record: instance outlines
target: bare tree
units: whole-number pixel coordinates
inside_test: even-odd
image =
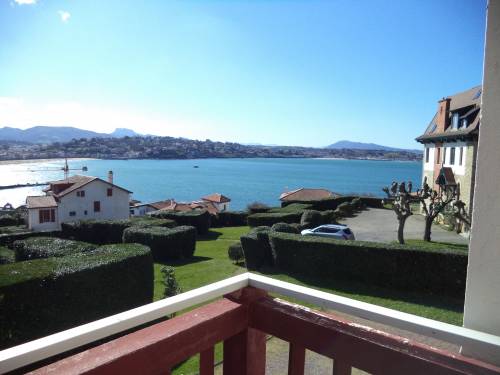
[[[382,189],[387,195],[388,201],[392,203],[392,209],[396,214],[398,221],[398,240],[400,244],[404,244],[404,228],[407,218],[412,215],[411,208],[410,204],[412,203],[413,199],[410,193],[412,187],[412,183],[408,181],[408,189],[404,181],[398,185],[396,182],[392,182],[391,187],[385,187]]]

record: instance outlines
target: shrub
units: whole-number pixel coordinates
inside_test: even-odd
[[[151,227],[155,226],[156,227],[160,227],[173,228],[178,225],[177,224],[174,220],[168,219],[156,218],[149,216],[144,216],[140,217],[136,217],[129,219],[131,225],[129,226]]]
[[[189,226],[180,226],[175,228],[155,227],[131,227],[126,229],[123,234],[123,242],[130,243],[140,243],[150,247],[155,261],[162,261],[171,259],[188,258],[192,257],[195,251],[196,235],[196,228]]]
[[[303,228],[314,228],[322,224],[322,216],[320,212],[315,210],[305,210],[301,217],[301,221],[300,223]]]
[[[164,291],[163,295],[165,299],[166,298],[174,296],[182,292],[180,286],[179,286],[175,277],[175,270],[173,267],[163,265],[160,270],[163,276]]]
[[[351,202],[352,207],[356,210],[362,210],[363,206],[363,204],[360,197],[355,197]]]
[[[294,201],[282,202],[282,207],[284,207],[295,203],[308,204],[312,206],[311,208],[317,210],[321,211],[328,210],[335,210],[342,203],[346,202],[350,202],[358,196],[348,195],[346,196],[342,196],[312,201]],[[383,208],[382,198],[373,197],[359,196],[360,199],[363,205],[374,208]]]
[[[174,220],[178,225],[185,225],[192,226],[196,228],[198,234],[207,234],[209,230],[211,221],[211,215],[205,210],[196,210],[183,212],[167,210],[160,210],[152,213],[151,216],[158,218]]]
[[[214,217],[212,217],[212,224],[216,224],[214,226],[224,227],[243,226],[247,226],[247,221],[248,213],[244,211],[222,211],[224,212],[219,212],[216,216],[214,221]]]
[[[337,216],[334,210],[326,210],[324,211],[320,211],[321,219],[321,223],[324,224],[329,224],[336,223]]]
[[[47,237],[54,236],[60,234],[60,232],[32,232],[26,231],[22,232],[7,234],[0,234],[0,246],[4,246],[11,247],[13,243],[17,240],[21,240],[32,237]]]
[[[59,257],[54,257],[7,264],[0,266],[0,333],[0,348],[9,347],[133,308],[151,302],[153,295],[153,264],[150,250],[144,246],[136,244],[120,244],[101,247],[94,251]]]
[[[269,212],[272,213],[298,213],[302,214],[305,210],[308,210],[313,209],[313,205],[309,204],[295,203],[283,207],[270,209]]]
[[[234,263],[238,263],[244,260],[244,256],[241,242],[237,242],[230,245],[228,249],[228,256]]]
[[[32,237],[22,240],[18,240],[13,243],[12,247],[15,252],[16,261],[23,261],[32,259],[54,257],[60,257],[72,254],[95,250],[97,246],[92,244],[64,239],[49,237]]]
[[[269,234],[271,230],[269,227],[257,227],[248,234],[240,238],[246,265],[248,270],[257,270],[263,266],[272,266],[274,262],[269,240]]]
[[[300,231],[297,226],[292,225],[294,224],[280,223],[275,223],[271,228],[272,231],[287,233],[293,233],[297,234],[301,232]]]
[[[336,214],[343,217],[347,216],[351,216],[354,211],[354,209],[351,203],[349,202],[343,202],[345,203],[341,203],[335,211]]]
[[[0,265],[4,264],[13,263],[15,262],[15,254],[12,250],[5,247],[0,246]]]
[[[85,220],[83,221],[63,223],[62,222],[61,227],[63,237],[76,239],[76,240],[98,244],[108,244],[121,242],[123,231],[127,228],[131,226],[131,222],[128,220]]]
[[[263,226],[271,226],[276,223],[282,222],[289,223],[296,223],[300,222],[301,213],[259,213],[257,214],[253,214],[248,216],[248,225],[252,227]]]
[[[464,297],[467,262],[467,255],[452,251],[440,250],[432,251],[393,244],[375,243],[356,241],[343,241],[314,237],[306,237],[276,232],[272,232],[269,237],[277,266],[286,271],[317,277],[348,280],[363,282],[370,284],[410,291],[428,292],[455,297]]]
[[[264,213],[269,211],[270,209],[271,208],[267,205],[263,203],[259,202],[254,202],[252,203],[247,205],[247,210],[250,214],[259,213]]]
[[[14,215],[6,214],[1,216],[0,217],[0,227],[11,226],[16,226],[24,223],[24,220],[18,216]]]

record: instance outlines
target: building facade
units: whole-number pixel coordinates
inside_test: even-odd
[[[459,190],[460,198],[466,205],[467,214],[472,215],[473,198],[475,179],[476,159],[480,119],[480,107],[482,91],[482,86],[477,86],[466,91],[441,99],[438,103],[437,112],[423,134],[415,139],[424,145],[422,183],[426,181],[432,187],[437,190],[437,179],[440,174],[446,175],[448,182],[454,183]]]

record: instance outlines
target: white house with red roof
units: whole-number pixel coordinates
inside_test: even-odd
[[[44,191],[46,196],[28,196],[26,200],[28,212],[28,225],[30,230],[37,231],[61,230],[61,223],[68,222],[93,219],[110,220],[129,219],[129,213],[130,191],[113,184],[113,175],[111,170],[106,181],[97,177],[76,175],[63,180],[49,182],[49,186]]]
[[[228,210],[231,199],[219,193],[215,193],[202,197],[202,201],[210,203],[214,206],[216,207],[219,212]]]

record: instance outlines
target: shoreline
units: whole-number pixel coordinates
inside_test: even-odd
[[[57,158],[49,159],[43,158],[45,159],[22,159],[4,160],[0,160],[0,165],[21,164],[28,163],[32,163],[51,162],[60,161],[64,162],[65,158]],[[68,161],[79,161],[94,160],[98,160],[100,159],[92,158],[67,158]]]

